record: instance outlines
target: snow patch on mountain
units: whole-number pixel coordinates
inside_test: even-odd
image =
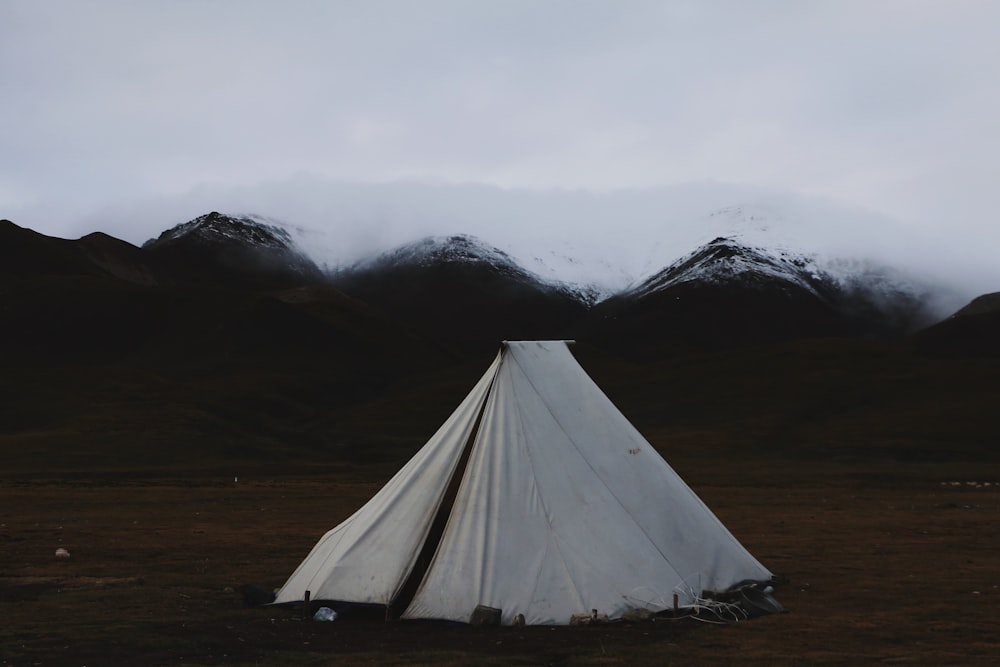
[[[171,228],[143,244],[143,248],[155,254],[188,253],[184,262],[186,267],[199,266],[201,270],[219,270],[227,274],[247,276],[254,273],[265,275],[282,283],[309,283],[324,282],[324,272],[293,237],[294,227],[275,220],[256,215],[229,215],[212,212]]]
[[[167,244],[188,237],[193,237],[207,241],[229,240],[246,246],[277,250],[292,250],[301,252],[293,240],[287,226],[274,223],[260,216],[248,215],[233,216],[212,212],[178,225],[165,231],[158,237],[144,243],[143,247]]]
[[[794,284],[822,298],[821,284],[828,279],[819,268],[813,258],[783,250],[776,252],[748,246],[726,237],[719,237],[669,265],[628,292],[630,296],[637,298],[675,286],[687,283],[720,284],[748,283],[766,281],[771,279]]]
[[[544,275],[525,267],[523,262],[516,260],[507,252],[471,235],[454,234],[446,236],[433,236],[425,237],[390,250],[368,257],[340,270],[346,272],[377,270],[384,267],[401,266],[417,266],[424,267],[452,263],[485,265],[502,274],[523,282],[529,282],[564,293],[579,301],[592,305],[602,294],[589,286],[570,283],[553,277]]]
[[[626,269],[624,265],[598,252],[588,252],[585,247],[576,246],[569,242],[560,242],[551,247],[525,248],[507,247],[506,252],[522,266],[527,268],[546,282],[558,284],[587,296],[583,299],[589,303],[595,303],[621,291],[635,281],[635,275]]]
[[[390,265],[427,266],[443,263],[479,263],[514,270],[521,269],[505,252],[469,235],[458,235],[426,237],[384,252],[356,263],[356,267],[363,268]]]

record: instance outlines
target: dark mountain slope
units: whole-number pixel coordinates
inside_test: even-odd
[[[294,247],[286,231],[251,220],[208,214],[165,233],[142,249],[104,234],[92,234],[75,241],[48,237],[4,221],[0,226],[2,259],[0,317],[10,364],[117,363],[163,365],[209,363],[227,359],[266,365],[275,360],[332,354],[356,371],[365,359],[397,356],[382,349],[397,339],[421,347],[429,345],[359,301],[348,298],[327,284],[319,270]]]
[[[452,358],[426,339],[329,286],[288,287],[288,272],[252,274],[247,264],[225,274],[223,280],[175,285],[170,276],[192,277],[179,262],[185,255],[166,253],[144,264],[145,251],[99,234],[76,241],[53,239],[6,224],[1,232],[21,245],[0,277],[0,375],[4,378],[0,400],[0,445],[6,462],[40,470],[82,466],[184,465],[186,461],[221,461],[231,456],[271,456],[303,446],[327,448],[330,416],[337,409],[371,399],[404,378],[450,362]],[[7,252],[14,244],[0,244]]]
[[[38,471],[105,467],[194,469],[231,460],[281,461],[295,466],[302,457],[314,463],[324,460],[322,452],[341,445],[334,414],[385,394],[394,384],[454,361],[426,340],[383,319],[362,304],[335,295],[303,305],[287,300],[284,293],[265,295],[217,291],[182,293],[159,289],[140,294],[102,289],[69,292],[64,302],[55,303],[50,320],[0,319],[4,332],[21,325],[21,341],[5,340],[0,372],[4,378],[0,409],[0,447],[8,464]],[[363,443],[355,454],[358,459],[379,457],[365,452]],[[122,310],[135,297],[131,313]]]
[[[656,444],[672,464],[692,463],[706,475],[718,459],[784,462],[810,460],[833,464],[925,462],[973,461],[1000,463],[1000,422],[993,417],[1000,397],[1000,359],[926,359],[903,343],[848,338],[822,338],[724,350],[636,362],[579,343],[573,350],[591,375],[641,431]],[[942,467],[928,467],[923,474],[940,475]]]
[[[148,325],[158,309],[155,299],[156,274],[139,248],[102,234],[92,234],[76,241],[45,236],[3,220],[0,224],[0,326],[4,332],[3,344],[6,363],[49,364],[76,363],[128,354],[150,332]]]
[[[941,357],[955,357],[1000,356],[1000,292],[980,296],[948,318],[917,333],[914,338],[919,349],[929,355]]]
[[[20,280],[33,276],[50,275],[71,276],[87,276],[130,279],[147,284],[156,281],[140,249],[127,243],[102,234],[91,234],[77,241],[49,237],[19,226],[8,220],[1,220],[0,225],[0,276]]]
[[[74,243],[91,265],[98,267],[109,276],[139,285],[151,286],[160,283],[160,278],[157,274],[155,263],[151,263],[149,255],[136,246],[103,233],[97,232],[83,237]]]
[[[564,338],[573,336],[576,324],[585,314],[588,308],[573,292],[561,286],[547,283],[519,266],[504,253],[467,236],[454,236],[445,238],[428,238],[396,249],[342,271],[333,277],[335,285],[344,292],[376,307],[391,317],[411,324],[443,344],[468,352],[482,352],[494,349],[503,339]]]

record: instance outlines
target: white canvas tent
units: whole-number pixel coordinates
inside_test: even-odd
[[[596,610],[612,619],[637,606],[655,611],[671,608],[676,593],[679,606],[691,606],[704,591],[723,591],[743,581],[769,581],[773,575],[748,552],[618,410],[576,362],[565,342],[506,342],[489,369],[438,432],[364,507],[323,536],[278,593],[276,603],[301,601],[308,590],[312,599],[383,605],[404,618],[467,621],[477,605],[501,609],[504,625],[523,613],[527,624],[568,624],[572,615]]]

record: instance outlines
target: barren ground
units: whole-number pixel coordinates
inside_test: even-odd
[[[240,584],[279,587],[320,535],[362,504],[381,485],[383,472],[308,478],[125,479],[117,475],[74,480],[6,479],[0,487],[0,665],[217,664],[252,665],[409,664],[715,665],[726,664],[987,664],[1000,656],[1000,530],[1000,470],[995,466],[869,465],[837,468],[812,462],[767,469],[700,462],[677,466],[681,474],[755,556],[789,581],[775,592],[789,613],[721,627],[685,620],[575,628],[476,628],[433,624],[368,622],[346,618],[328,624],[305,620],[293,608],[241,608]],[[54,558],[57,546],[72,552],[68,561]]]

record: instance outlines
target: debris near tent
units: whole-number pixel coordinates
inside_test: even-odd
[[[495,608],[482,605],[478,605],[473,611],[470,617],[469,624],[475,626],[497,626],[501,624],[502,610]]]
[[[709,591],[731,591],[752,584],[764,590],[775,578],[739,542],[611,402],[574,359],[565,341],[505,342],[491,366],[437,433],[369,502],[323,537],[277,593],[276,603],[297,603],[309,593],[315,601],[384,606],[387,619],[429,619],[474,623],[499,616],[498,624],[568,625],[583,609],[590,622],[619,620],[638,607],[658,612],[699,614],[703,608],[740,604],[706,598]],[[638,590],[648,592],[640,601],[629,596]]]
[[[608,623],[609,621],[607,614],[599,612],[595,609],[589,614],[573,614],[570,618],[570,625],[594,625]]]

